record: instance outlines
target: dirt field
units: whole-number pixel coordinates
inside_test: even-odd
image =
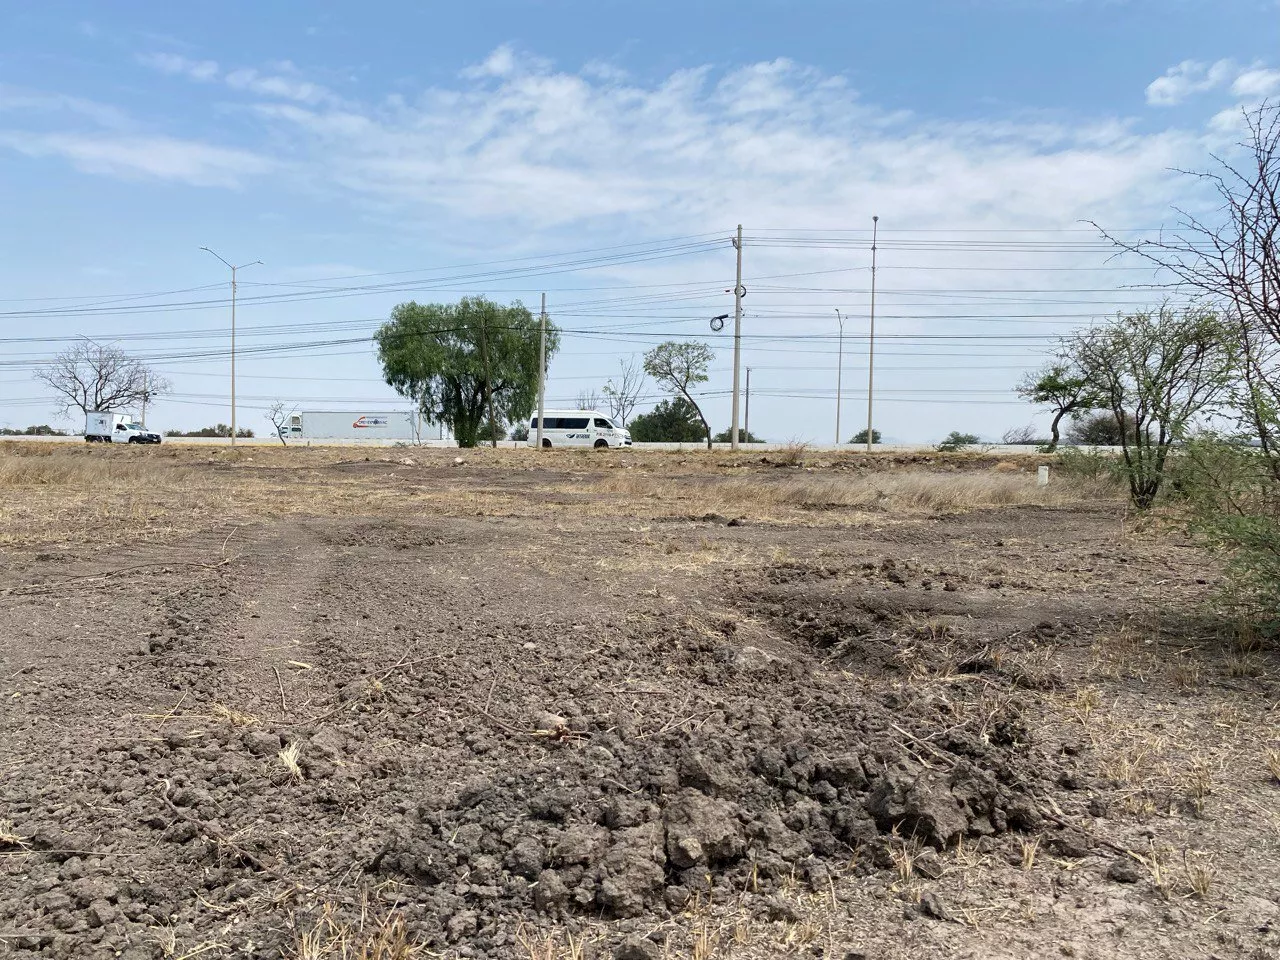
[[[1217,566],[1159,518],[1137,522],[1107,485],[1064,477],[1037,489],[1034,458],[682,454],[318,450],[9,446],[0,461],[0,957],[204,958],[655,958],[1280,957],[1280,722],[1275,652],[1212,613]]]

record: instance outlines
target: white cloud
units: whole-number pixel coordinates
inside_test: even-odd
[[[62,157],[84,172],[133,179],[151,178],[205,187],[239,187],[247,178],[263,174],[276,167],[273,161],[248,151],[162,136],[92,136],[63,133],[31,133],[0,130],[0,145],[32,157],[41,158],[52,156]]]
[[[170,75],[182,75],[197,81],[206,82],[216,79],[219,74],[219,66],[215,60],[194,60],[180,55],[168,53],[153,53],[138,57],[140,63],[151,68]]]
[[[470,79],[489,77],[503,78],[511,75],[516,70],[516,57],[514,49],[510,44],[504,44],[496,48],[482,63],[467,68],[462,71],[462,77]]]
[[[1146,99],[1149,104],[1157,106],[1173,106],[1181,103],[1194,94],[1225,86],[1238,69],[1230,60],[1224,59],[1210,64],[1192,60],[1186,60],[1168,70],[1165,75],[1154,80],[1146,89]]]
[[[225,81],[231,88],[277,99],[291,100],[311,104],[316,104],[336,99],[328,89],[320,85],[291,77],[276,75],[264,75],[253,69],[240,69],[226,74]]]
[[[0,84],[0,111],[23,112],[49,116],[65,113],[86,118],[103,127],[124,128],[131,125],[127,115],[116,107],[69,95],[28,90]]]
[[[1253,98],[1266,98],[1280,93],[1280,70],[1274,70],[1261,67],[1255,67],[1238,74],[1232,85],[1232,92],[1237,96]]]

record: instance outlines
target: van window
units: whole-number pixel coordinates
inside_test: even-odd
[[[559,418],[559,425],[560,429],[568,429],[577,430],[584,429],[588,426],[589,418],[583,417],[569,417],[565,418]]]
[[[613,427],[610,421],[604,418],[598,417],[594,419],[594,426],[597,428],[612,429]]]

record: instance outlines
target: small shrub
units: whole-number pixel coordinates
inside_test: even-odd
[[[1081,480],[1100,481],[1109,480],[1120,481],[1124,466],[1117,458],[1094,447],[1060,447],[1057,453],[1057,468],[1065,476]]]
[[[979,443],[980,439],[977,435],[953,431],[936,445],[936,451],[941,452],[958,452],[968,447]]]

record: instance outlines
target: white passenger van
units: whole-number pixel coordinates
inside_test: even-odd
[[[607,416],[595,410],[545,410],[542,447],[577,446],[600,448],[632,446],[630,431],[616,425]],[[535,412],[530,422],[527,446],[537,446],[538,417]]]

